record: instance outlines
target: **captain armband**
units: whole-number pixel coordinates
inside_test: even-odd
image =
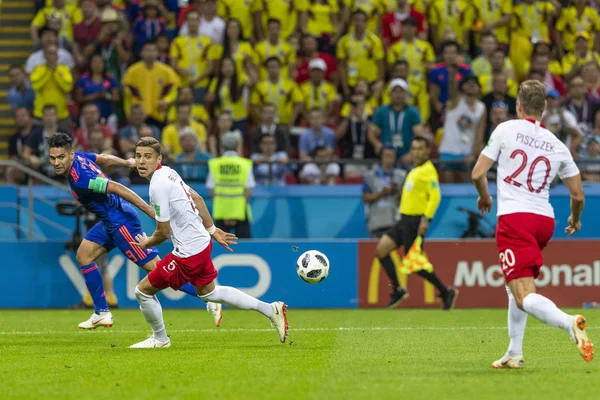
[[[97,177],[89,181],[88,187],[92,192],[97,193],[106,194],[107,189],[109,180],[107,178]]]

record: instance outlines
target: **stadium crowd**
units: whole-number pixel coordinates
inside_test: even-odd
[[[73,135],[79,150],[132,156],[133,145],[140,137],[153,136],[163,144],[165,156],[187,181],[205,182],[209,169],[202,161],[221,155],[223,137],[237,142],[237,151],[253,160],[257,184],[327,184],[360,182],[368,167],[363,160],[376,160],[384,148],[394,148],[398,167],[410,167],[410,141],[415,134],[427,137],[434,143],[443,182],[464,181],[468,169],[482,149],[495,125],[515,116],[516,97],[519,81],[537,79],[546,84],[548,105],[543,122],[569,146],[576,159],[600,160],[600,20],[596,3],[583,0],[566,1],[452,0],[195,0],[44,0],[31,24],[32,54],[25,64],[10,67],[11,88],[8,99],[15,113],[17,131],[9,143],[10,156],[52,177],[45,137],[63,131]],[[600,182],[600,164],[583,164],[584,179]],[[16,170],[8,170],[8,181],[21,184],[23,176]],[[115,179],[130,179],[126,171],[111,171]]]

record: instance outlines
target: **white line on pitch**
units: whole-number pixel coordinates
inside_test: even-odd
[[[344,327],[330,328],[326,327],[320,328],[290,328],[290,332],[311,332],[328,331],[332,332],[355,331],[456,331],[479,330],[507,330],[506,326],[484,326],[480,327],[474,326],[467,326],[463,327]],[[174,329],[166,331],[169,333],[223,333],[266,332],[272,332],[274,329],[242,328],[232,328],[230,329],[186,329],[180,330]],[[70,331],[0,331],[0,335],[51,335],[82,334],[82,330],[74,330]],[[99,328],[93,332],[116,334],[134,334],[147,332],[147,330],[129,330],[107,329]],[[527,330],[539,330],[554,329],[556,328],[541,326],[527,328]],[[590,329],[596,329],[596,327],[591,327]]]

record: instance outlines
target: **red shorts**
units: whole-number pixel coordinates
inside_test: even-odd
[[[532,213],[516,213],[500,216],[496,231],[496,242],[501,266],[507,283],[514,279],[529,277],[537,278],[540,268],[543,264],[543,258],[542,251],[552,237],[555,227],[555,219]]]
[[[202,286],[211,282],[216,278],[218,274],[212,262],[211,258],[212,242],[201,252],[193,256],[186,258],[181,258],[171,253],[157,263],[157,267],[148,274],[149,281],[152,286],[159,289],[164,289],[168,287],[178,291],[182,286],[188,282],[195,286]]]

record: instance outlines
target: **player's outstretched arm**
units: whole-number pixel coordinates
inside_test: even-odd
[[[133,158],[126,160],[112,155],[106,154],[97,154],[95,163],[102,168],[113,167],[120,167],[135,168],[136,164]]]
[[[568,235],[572,235],[582,228],[580,218],[584,205],[584,194],[582,186],[581,175],[579,174],[568,178],[564,178],[563,182],[569,191],[570,195],[570,202],[571,214],[568,220],[569,226],[564,230]]]
[[[237,237],[230,233],[225,232],[215,227],[205,202],[202,197],[193,189],[189,188],[189,192],[201,218],[204,226],[212,237],[220,244],[229,251],[234,252],[229,246],[237,244]]]
[[[478,209],[484,214],[490,211],[492,204],[492,199],[489,193],[488,188],[487,173],[495,161],[482,154],[481,153],[472,172],[472,180],[479,194],[478,205]]]
[[[146,203],[143,199],[130,189],[117,182],[111,181],[107,188],[107,193],[115,194],[129,202],[145,213],[154,220],[155,217],[155,213],[151,206]]]

